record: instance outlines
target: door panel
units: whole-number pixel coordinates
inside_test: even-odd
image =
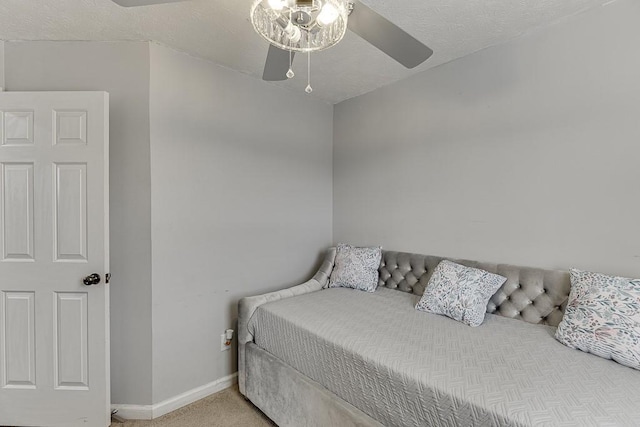
[[[106,426],[110,424],[108,286],[103,280],[109,270],[108,255],[108,94],[101,92],[0,92],[0,425],[21,426]],[[103,278],[99,285],[85,286],[82,278],[98,273]]]
[[[54,111],[54,119],[53,123],[55,127],[54,130],[54,145],[86,145],[87,141],[86,136],[87,111]]]
[[[0,369],[0,384],[7,388],[25,388],[30,389],[36,387],[35,369],[35,292],[3,292],[0,313],[4,320],[2,329],[0,333],[0,349],[4,362]]]
[[[54,199],[55,203],[54,232],[55,262],[67,261],[87,262],[87,198],[86,185],[87,163],[68,163],[64,164],[56,163],[54,167],[55,179]]]
[[[87,307],[88,293],[56,293],[57,303],[54,312],[54,335],[55,339],[54,360],[54,380],[55,388],[59,389],[88,390],[88,354]]]
[[[25,261],[34,261],[34,216],[33,207],[34,185],[33,181],[34,175],[34,163],[1,163],[0,168],[0,180],[2,191],[2,200],[0,204],[0,222],[2,226],[2,232],[0,239],[2,246],[2,260]]]
[[[33,123],[34,111],[5,111],[4,116],[4,136],[3,145],[8,146],[27,146],[34,145],[33,130]]]

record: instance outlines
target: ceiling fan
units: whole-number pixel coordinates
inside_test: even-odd
[[[434,53],[431,49],[415,38],[358,0],[255,0],[251,9],[251,20],[255,30],[270,43],[268,54],[262,78],[268,81],[279,81],[294,77],[292,66],[295,53],[309,53],[329,48],[340,42],[348,29],[352,31],[371,44],[407,68],[414,68],[428,59]],[[186,0],[112,0],[117,4],[127,7],[177,2]],[[309,94],[312,90],[310,84],[306,87]]]

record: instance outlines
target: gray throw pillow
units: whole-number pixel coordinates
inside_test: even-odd
[[[564,345],[608,359],[612,359],[621,364],[640,370],[640,279],[616,277],[574,269],[570,271],[571,289],[567,307],[563,318],[556,331],[556,339]]]
[[[379,279],[379,270],[382,254],[381,247],[356,247],[345,244],[339,244],[337,248],[334,266],[330,277],[329,286],[331,288],[341,287],[355,289],[370,292],[374,292],[377,287]]]
[[[468,267],[447,260],[443,260],[436,268],[428,283],[422,298],[415,307],[418,310],[447,316],[453,319],[474,327],[481,325],[484,319],[489,300],[507,280],[505,277],[482,270]]]

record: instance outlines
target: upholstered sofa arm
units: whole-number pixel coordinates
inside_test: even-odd
[[[249,328],[249,321],[258,307],[266,303],[280,300],[321,290],[327,285],[334,264],[336,249],[332,248],[328,250],[324,260],[320,268],[312,279],[302,284],[278,291],[256,296],[242,298],[239,302],[238,311],[238,381],[241,394],[245,394],[245,382],[246,378],[245,359],[245,348],[246,344],[253,341],[253,336],[252,332]]]
[[[252,332],[248,327],[249,321],[258,307],[266,303],[288,298],[308,293],[317,291],[322,289],[322,285],[315,279],[311,279],[303,284],[299,285],[279,291],[257,296],[242,298],[239,303],[239,318],[238,322],[239,334],[238,338],[241,343],[253,342],[253,337]]]

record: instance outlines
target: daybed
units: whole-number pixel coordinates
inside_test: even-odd
[[[417,311],[413,309],[441,257],[383,251],[378,289],[373,293],[344,289],[324,289],[333,268],[335,249],[331,249],[315,277],[304,284],[278,292],[242,299],[239,308],[239,390],[279,426],[541,426],[640,425],[640,371],[562,345],[554,339],[554,332],[562,317],[570,289],[569,273],[565,272],[456,260],[458,263],[500,274],[508,279],[489,302],[484,323],[479,327],[473,328],[445,317]]]

